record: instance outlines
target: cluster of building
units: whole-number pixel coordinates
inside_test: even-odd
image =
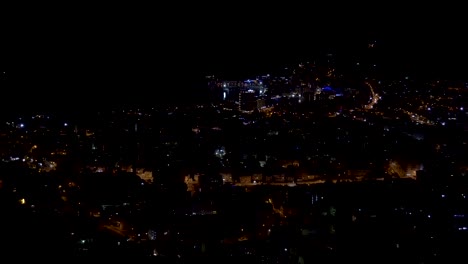
[[[334,63],[335,55],[327,54],[323,62],[299,63],[280,75],[265,75],[246,80],[227,81],[213,76],[206,76],[211,96],[210,104],[161,106],[152,108],[118,108],[86,116],[64,117],[48,114],[37,114],[12,118],[2,123],[0,129],[0,192],[8,203],[4,215],[24,218],[36,223],[43,218],[62,223],[49,228],[57,231],[56,239],[70,255],[150,256],[182,263],[209,258],[223,260],[238,257],[260,263],[310,263],[322,258],[334,261],[343,258],[383,260],[430,260],[460,252],[458,246],[468,244],[467,180],[468,165],[466,159],[468,137],[465,129],[466,87],[458,83],[426,82],[435,92],[429,92],[409,78],[389,81],[380,77],[373,62],[353,62],[351,70],[343,71]],[[28,250],[38,249],[38,244],[27,244]],[[30,228],[13,221],[20,230]],[[33,227],[31,233],[45,229]]]

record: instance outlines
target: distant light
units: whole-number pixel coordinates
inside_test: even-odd
[[[20,123],[22,124],[18,125],[22,128],[24,127],[24,124]]]
[[[25,204],[26,202],[24,198],[23,198],[19,200],[20,204]]]
[[[460,107],[460,110],[463,111],[464,109],[464,107]]]
[[[68,123],[64,123],[64,126],[68,126]]]

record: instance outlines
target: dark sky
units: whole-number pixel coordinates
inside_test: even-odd
[[[372,38],[378,39],[394,61],[432,71],[443,70],[463,75],[466,71],[467,47],[463,17],[451,12],[457,8],[451,8],[448,13],[436,8],[429,12],[425,9],[407,10],[403,12],[398,8],[390,9],[384,6],[373,9],[358,7],[349,8],[341,6],[318,7],[304,6],[281,6],[269,8],[245,6],[209,7],[196,6],[188,7],[181,3],[185,9],[161,7],[110,7],[82,8],[68,7],[48,9],[42,5],[38,12],[32,8],[26,12],[18,12],[4,20],[1,26],[1,67],[6,73],[8,89],[1,89],[9,100],[4,104],[20,105],[24,108],[65,107],[82,107],[94,105],[112,105],[128,102],[166,102],[171,100],[190,101],[197,93],[193,82],[206,74],[213,73],[234,77],[265,72],[288,63],[329,50],[337,50],[344,53],[353,52]]]

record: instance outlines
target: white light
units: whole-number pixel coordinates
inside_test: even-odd
[[[64,123],[64,126],[68,126],[68,123]]]
[[[22,128],[24,127],[24,124],[22,124],[18,125]]]

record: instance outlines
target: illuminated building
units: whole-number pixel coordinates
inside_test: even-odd
[[[239,110],[242,111],[252,111],[256,109],[257,107],[257,98],[254,91],[252,90],[246,90],[248,91],[243,91],[239,93]]]
[[[209,85],[212,92],[212,97],[216,98],[216,101],[223,101],[236,102],[239,98],[239,94],[248,91],[254,91],[255,95],[260,96],[266,93],[267,89],[264,85],[262,80],[254,79],[256,80],[252,80],[238,81],[237,80],[231,81],[216,81],[216,84],[210,80]]]

